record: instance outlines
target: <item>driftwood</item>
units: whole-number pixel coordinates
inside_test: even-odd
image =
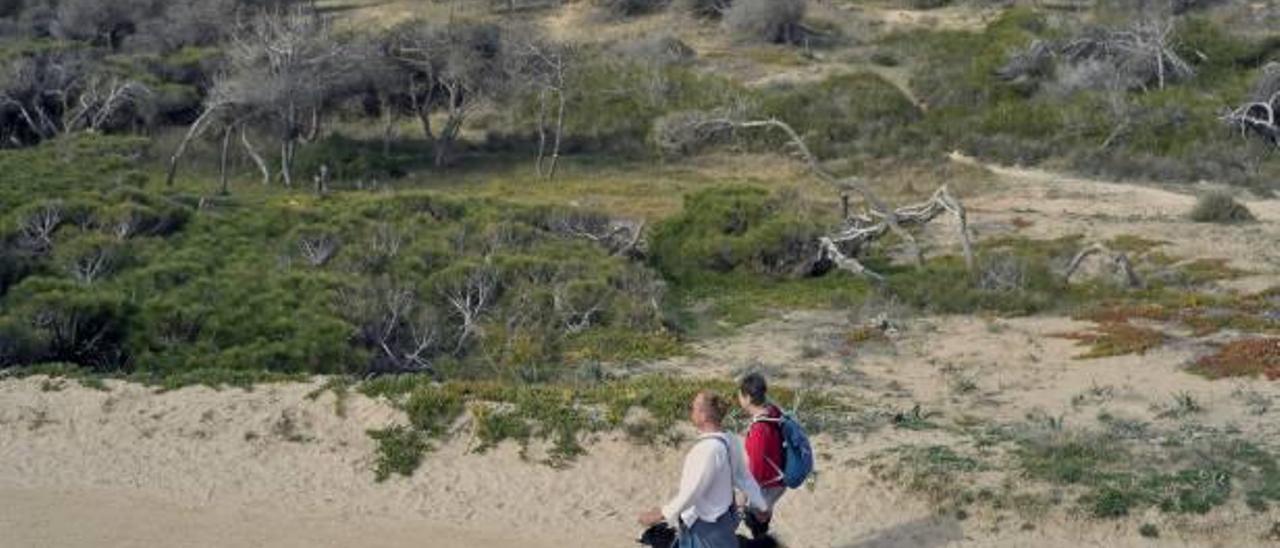
[[[1195,76],[1195,68],[1175,50],[1172,35],[1174,28],[1171,22],[1146,21],[1121,29],[1090,28],[1070,39],[1046,41],[1037,39],[1021,52],[1015,54],[1002,66],[996,70],[996,76],[1010,82],[1051,75],[1054,64],[1060,60],[1073,66],[1091,62],[1100,62],[1112,66],[1116,76],[1126,80],[1126,87],[1145,89],[1152,85],[1163,90],[1169,82],[1184,81]]]
[[[966,210],[944,184],[926,202],[895,208],[888,205],[874,193],[862,179],[855,177],[839,177],[826,170],[806,145],[803,139],[788,123],[775,119],[742,121],[727,117],[707,117],[687,114],[681,122],[694,126],[675,129],[689,135],[712,135],[726,131],[750,129],[774,129],[788,136],[790,146],[814,176],[834,187],[844,200],[850,193],[861,196],[868,206],[867,215],[854,214],[844,207],[844,217],[840,227],[833,232],[819,238],[820,261],[829,262],[837,268],[880,281],[883,277],[863,265],[855,258],[873,242],[890,232],[902,238],[917,266],[923,266],[923,256],[916,238],[905,228],[925,225],[943,213],[949,213],[957,219],[967,267],[972,271],[975,266],[974,252],[968,230]]]
[[[1072,276],[1076,273],[1085,259],[1096,254],[1110,255],[1122,285],[1127,288],[1141,287],[1142,283],[1135,271],[1131,262],[1125,253],[1116,253],[1101,244],[1095,244],[1078,252],[1072,259],[1063,275],[1063,285],[1069,284]]]

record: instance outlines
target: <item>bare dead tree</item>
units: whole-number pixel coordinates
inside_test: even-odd
[[[229,194],[228,167],[228,154],[230,146],[231,136],[234,129],[232,125],[227,125],[223,130],[222,142],[220,151],[219,174],[221,194],[225,196]]]
[[[553,307],[565,331],[570,334],[576,334],[590,327],[597,321],[600,314],[608,305],[610,295],[607,287],[588,283],[574,283],[565,281],[555,284],[552,289]]]
[[[425,136],[433,147],[435,166],[440,167],[448,163],[454,145],[465,122],[478,107],[502,92],[507,80],[503,65],[505,43],[502,30],[495,25],[461,22],[438,25],[422,21],[411,21],[393,29],[385,49],[387,55],[408,77],[409,97],[412,108],[422,122]],[[446,120],[438,132],[432,132],[430,113],[443,110]]]
[[[67,261],[66,266],[67,273],[78,282],[86,285],[91,284],[108,275],[114,270],[118,257],[117,250],[109,246],[93,246],[83,252],[76,254]]]
[[[403,242],[403,238],[400,232],[395,229],[392,225],[386,224],[380,224],[375,229],[371,237],[370,246],[371,250],[380,255],[390,258],[398,257]]]
[[[946,185],[941,186],[926,202],[897,208],[890,207],[874,193],[864,181],[856,177],[838,177],[825,169],[809,149],[800,135],[788,124],[776,119],[742,121],[723,113],[714,113],[709,115],[686,115],[678,127],[663,128],[668,135],[703,136],[738,130],[765,129],[780,131],[787,137],[790,150],[802,160],[814,176],[833,187],[843,197],[851,193],[860,196],[867,205],[867,213],[863,215],[847,212],[840,227],[831,233],[819,238],[820,261],[829,261],[838,268],[878,280],[883,279],[880,275],[868,269],[854,257],[876,240],[890,232],[900,237],[907,245],[912,258],[918,266],[923,266],[923,255],[915,238],[905,227],[923,226],[945,212],[956,218],[966,263],[971,272],[974,267],[974,255],[967,224],[967,213],[960,201],[953,196]]]
[[[305,261],[313,267],[321,267],[328,263],[336,254],[340,246],[340,241],[334,236],[327,234],[317,234],[313,235],[305,235],[299,238],[298,243],[299,251]]]
[[[463,349],[472,336],[480,330],[479,322],[484,312],[494,303],[498,287],[498,274],[491,266],[483,265],[469,268],[456,279],[452,280],[439,290],[460,320],[459,331],[453,352],[457,354]]]
[[[576,61],[576,52],[571,46],[534,38],[520,40],[513,58],[516,64],[514,71],[519,79],[536,90],[538,114],[537,118],[538,146],[535,167],[536,174],[549,180],[554,179],[559,159],[566,114],[569,73]],[[550,151],[548,152],[548,129],[551,133]],[[554,107],[554,123],[549,118]],[[550,160],[546,159],[549,152]],[[553,108],[550,103],[554,101]]]
[[[995,73],[1004,81],[1017,82],[1044,78],[1054,73],[1053,68],[1056,62],[1073,68],[1105,65],[1111,68],[1109,76],[1104,83],[1109,85],[1117,78],[1123,89],[1163,89],[1171,82],[1188,80],[1195,75],[1195,68],[1179,54],[1174,39],[1175,19],[1150,14],[1123,28],[1090,27],[1071,38],[1053,41],[1037,40],[1021,51],[1014,54]],[[1060,70],[1058,74],[1074,74]]]
[[[247,133],[247,124],[242,123],[240,126],[240,140],[245,152],[258,168],[262,175],[262,185],[270,185],[270,170],[267,164],[260,154],[257,152],[256,148],[249,139]]]
[[[53,202],[42,205],[20,220],[18,228],[20,241],[29,247],[43,251],[51,249],[53,245],[53,234],[62,223],[64,219],[63,212],[63,206],[59,203]]]
[[[139,110],[151,94],[150,89],[137,81],[110,74],[90,53],[77,51],[53,51],[18,57],[0,65],[0,114],[13,113],[29,133],[26,142],[15,133],[9,132],[10,142],[16,145],[55,138],[60,135],[80,131],[103,131],[124,126],[137,119]]]
[[[606,249],[610,254],[638,258],[643,255],[642,240],[646,224],[644,220],[617,219],[595,212],[572,209],[562,209],[551,212],[544,220],[546,229],[554,233],[570,237],[586,239]]]
[[[1221,120],[1240,133],[1242,138],[1247,137],[1251,134],[1280,149],[1280,63],[1272,62],[1264,66],[1252,94],[1252,100],[1234,109],[1228,110],[1222,114]]]
[[[173,180],[178,162],[190,143],[219,115],[273,125],[279,137],[281,178],[286,186],[292,186],[293,178],[292,168],[299,144],[305,141],[310,130],[318,131],[319,119],[332,92],[341,85],[349,59],[342,44],[332,37],[329,25],[313,10],[298,7],[283,12],[263,13],[240,26],[232,36],[227,48],[228,68],[215,79],[201,115],[190,127],[170,159],[169,185]],[[264,163],[242,133],[242,143],[265,174]]]
[[[338,307],[356,329],[356,339],[375,352],[371,369],[378,372],[430,371],[441,341],[441,321],[435,310],[425,304],[412,289],[386,282],[377,282],[371,286],[345,289],[337,293]]]
[[[211,93],[202,113],[188,128],[175,150],[170,156],[168,170],[166,178],[166,185],[172,186],[175,180],[180,160],[185,154],[191,142],[198,137],[206,128],[212,116],[220,114],[224,104],[214,99],[215,95]]]
[[[1063,274],[1063,284],[1069,284],[1072,277],[1088,257],[1097,254],[1101,254],[1109,257],[1114,267],[1120,284],[1127,288],[1141,287],[1141,279],[1136,273],[1131,262],[1126,254],[1122,252],[1115,252],[1101,244],[1094,244],[1078,252],[1071,260]]]
[[[92,131],[100,131],[119,113],[129,108],[135,107],[151,94],[151,89],[133,80],[123,80],[117,77],[93,77],[80,93],[75,106],[66,112],[63,126],[67,132],[82,129]]]

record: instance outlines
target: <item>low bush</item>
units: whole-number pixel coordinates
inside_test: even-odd
[[[1211,192],[1200,197],[1189,215],[1190,219],[1196,222],[1231,223],[1251,222],[1257,220],[1247,207],[1235,200],[1231,193],[1221,192]]]
[[[1264,376],[1269,379],[1280,379],[1280,338],[1271,338],[1261,337],[1236,340],[1225,344],[1209,354],[1202,357],[1195,362],[1193,370],[1212,378],[1254,376]]]
[[[818,256],[817,240],[822,228],[816,220],[800,211],[794,201],[755,187],[727,186],[704,190],[687,196],[681,213],[655,226],[651,239],[651,251],[654,265],[668,277],[682,281],[692,281],[709,274],[722,274],[739,271],[774,277],[805,276],[814,272]]]
[[[420,192],[393,194],[271,195],[208,201],[129,186],[131,168],[108,153],[85,160],[97,173],[61,173],[47,181],[38,177],[82,146],[108,151],[119,143],[89,139],[49,143],[36,148],[0,153],[0,164],[13,170],[12,185],[0,190],[0,200],[12,200],[19,206],[6,211],[0,229],[0,254],[7,258],[0,270],[0,321],[11,338],[0,351],[5,366],[57,361],[151,377],[180,376],[199,369],[251,374],[427,372],[439,376],[557,379],[576,360],[608,360],[670,354],[677,346],[661,324],[662,285],[650,272],[580,234],[608,232],[609,218],[575,211],[576,224],[560,209],[513,206],[480,200],[447,199]],[[595,335],[595,330],[628,333],[625,343]],[[206,203],[198,214],[183,203]]]
[[[630,17],[655,12],[665,8],[670,0],[594,0],[595,5],[608,15],[616,17]]]
[[[133,305],[119,292],[80,285],[64,279],[35,277],[22,281],[4,301],[12,306],[7,312],[7,321],[17,329],[26,332],[26,363],[45,362],[60,362],[73,363],[103,371],[122,369],[128,362],[129,355],[126,345],[127,329],[133,313]]]
[[[741,40],[774,43],[793,44],[802,42],[804,31],[801,24],[805,14],[805,0],[735,0],[724,15],[723,22],[726,29]]]
[[[674,7],[681,12],[685,13],[697,18],[710,19],[720,18],[731,6],[734,0],[674,0]]]
[[[830,157],[855,152],[895,153],[902,144],[898,141],[910,138],[906,133],[907,128],[922,118],[923,114],[899,89],[877,74],[865,72],[834,76],[816,83],[783,85],[762,90],[760,104],[762,114],[783,120],[800,132],[813,152],[820,157]],[[746,137],[779,146],[783,143],[777,134]]]
[[[724,77],[699,73],[681,63],[663,62],[659,59],[599,54],[587,56],[569,76],[565,126],[564,140],[576,150],[608,151],[616,154],[642,156],[651,151],[649,138],[655,119],[672,112],[712,109],[723,105],[735,98],[751,95],[742,86]],[[516,125],[532,133],[536,127],[535,108],[523,108]],[[537,97],[529,96],[526,103],[533,105]]]
[[[410,474],[431,447],[431,440],[444,439],[456,432],[453,426],[464,413],[472,418],[473,432],[480,442],[476,450],[484,451],[508,440],[526,446],[533,440],[550,442],[547,464],[562,465],[585,451],[581,444],[586,434],[624,427],[624,421],[632,410],[641,409],[656,424],[669,425],[686,419],[689,403],[698,391],[708,390],[729,396],[735,390],[730,380],[699,380],[659,376],[647,376],[616,380],[577,380],[573,382],[527,384],[484,381],[454,381],[438,384],[421,376],[385,376],[362,384],[358,390],[369,396],[386,398],[408,415],[409,426],[368,432],[379,444],[379,457],[375,464],[375,474],[382,479],[393,473]],[[806,393],[806,428],[815,433],[822,431],[820,422],[812,421],[825,411],[848,412],[843,404],[824,395]],[[771,397],[785,405],[797,401],[796,392],[779,386]]]
[[[296,158],[293,170],[299,178],[308,181],[319,174],[322,166],[327,167],[329,180],[336,183],[367,183],[373,181],[385,181],[401,177],[406,174],[407,161],[398,147],[392,154],[386,154],[376,145],[345,137],[340,134],[334,134],[300,149]]]

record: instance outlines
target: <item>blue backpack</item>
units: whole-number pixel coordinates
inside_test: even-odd
[[[780,472],[782,481],[788,488],[795,489],[801,487],[812,473],[814,465],[813,451],[806,433],[796,420],[789,415],[784,414],[781,419],[763,418],[754,419],[753,422],[767,422],[776,424],[780,431],[783,443],[784,464]]]

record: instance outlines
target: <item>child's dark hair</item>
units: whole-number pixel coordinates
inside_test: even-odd
[[[758,373],[750,373],[741,379],[739,385],[739,389],[742,394],[748,397],[752,404],[757,405],[764,405],[767,399],[767,385],[766,381],[762,375]]]

